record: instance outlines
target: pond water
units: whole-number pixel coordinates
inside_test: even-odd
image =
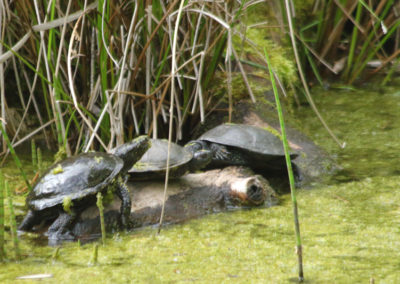
[[[322,127],[310,109],[302,108],[299,113],[299,123],[305,132],[320,145],[336,156],[344,170],[330,184],[320,185],[311,190],[298,191],[298,199],[304,254],[304,270],[306,283],[368,283],[373,280],[377,283],[400,283],[400,184],[400,167],[397,158],[400,147],[400,88],[388,87],[380,90],[367,86],[362,90],[356,90],[333,88],[328,91],[316,89],[314,97],[321,112],[333,130],[347,145],[345,149],[340,149]],[[154,228],[148,228],[127,234],[123,233],[108,237],[106,246],[99,246],[97,265],[91,262],[94,244],[80,245],[76,243],[65,244],[60,248],[57,259],[52,259],[55,248],[34,245],[27,237],[21,240],[22,261],[14,262],[11,241],[7,242],[7,250],[10,260],[0,265],[0,283],[22,283],[26,280],[15,280],[18,276],[47,273],[53,276],[43,282],[75,283],[179,283],[183,282],[216,283],[226,282],[241,283],[286,283],[295,281],[297,274],[294,230],[290,195],[283,195],[279,206],[211,215],[182,224],[166,227],[158,237]],[[11,179],[11,171],[8,175],[13,186],[21,181]],[[23,198],[17,198],[17,205],[23,203]]]

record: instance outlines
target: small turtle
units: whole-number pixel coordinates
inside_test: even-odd
[[[124,227],[128,226],[131,206],[131,202],[128,190],[122,178],[132,166],[135,163],[140,159],[150,146],[150,142],[147,137],[142,136],[131,141],[116,148],[110,153],[94,152],[81,154],[73,157],[68,158],[50,167],[44,175],[37,182],[28,196],[26,200],[29,210],[19,227],[19,230],[28,231],[45,220],[54,220],[49,228],[47,232],[49,241],[75,239],[70,230],[71,226],[82,211],[96,202],[96,195],[99,191],[104,193],[108,190],[112,190],[122,201],[121,208],[121,220]]]
[[[208,167],[217,168],[232,165],[238,165],[247,166],[261,173],[266,173],[269,171],[280,172],[286,169],[285,155],[281,139],[276,135],[265,129],[255,126],[239,124],[222,124],[208,131],[202,135],[196,140],[189,142],[189,145],[198,144],[197,148],[211,150],[213,154],[212,160]],[[291,159],[297,158],[297,154],[290,154]]]
[[[168,145],[168,141],[164,139],[151,139],[152,146],[134,166],[128,171],[132,180],[147,180],[164,178],[167,167]],[[206,166],[211,161],[212,155],[211,151],[200,149],[200,146],[196,144],[190,145],[184,147],[171,142],[169,167],[170,171],[168,175],[172,178],[177,178],[188,172],[193,172]]]

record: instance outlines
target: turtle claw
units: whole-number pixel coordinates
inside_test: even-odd
[[[214,154],[214,158],[217,160],[229,160],[230,153],[226,147],[221,145],[216,144],[212,144],[211,147],[211,149]]]

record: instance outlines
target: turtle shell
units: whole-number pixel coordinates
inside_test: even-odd
[[[80,200],[93,195],[105,188],[120,172],[123,167],[123,160],[113,155],[99,152],[94,153],[86,153],[76,156],[68,158],[50,167],[42,177],[35,185],[33,189],[27,197],[27,204],[33,210],[41,210],[63,204],[65,197],[73,201],[78,199]]]
[[[222,124],[206,132],[197,139],[209,142],[224,145],[229,147],[233,147],[246,152],[253,156],[260,158],[277,157],[285,156],[281,138],[265,129],[258,127],[249,125],[237,124]],[[298,155],[292,154],[292,158]]]
[[[134,176],[138,176],[145,177],[145,174],[158,173],[162,176],[165,172],[167,167],[168,147],[168,141],[164,139],[151,139],[151,147],[133,167],[128,172]],[[177,170],[186,167],[188,163],[192,160],[193,154],[188,151],[183,147],[175,143],[171,143],[170,154],[170,159],[169,166],[172,174],[174,170]]]

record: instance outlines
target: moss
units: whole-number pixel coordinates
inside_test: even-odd
[[[96,162],[97,163],[101,163],[103,159],[103,157],[99,156],[100,157],[96,156],[94,158]]]
[[[110,183],[110,184],[107,188],[103,194],[103,204],[105,205],[109,204],[114,200],[114,196],[116,189],[118,185],[117,186],[117,181],[114,181]]]
[[[0,266],[0,283],[15,283],[15,277],[29,274],[50,273],[53,277],[50,281],[59,283],[84,282],[124,282],[155,283],[195,281],[203,283],[214,283],[229,282],[246,283],[250,279],[255,282],[290,283],[290,279],[296,277],[296,258],[294,251],[295,240],[291,212],[290,195],[284,195],[280,206],[269,208],[248,210],[212,215],[180,225],[165,227],[158,237],[154,230],[149,228],[128,234],[120,233],[98,250],[98,265],[94,266],[87,263],[93,254],[93,245],[63,244],[58,261],[52,264],[51,257],[54,248],[48,247],[32,246],[32,243],[22,240],[22,250],[26,256],[21,262],[7,262]],[[400,178],[378,177],[356,182],[320,187],[311,191],[299,191],[298,198],[301,226],[304,248],[305,279],[313,283],[368,283],[370,278],[374,278],[377,282],[395,283],[400,276],[396,252],[400,250],[400,242],[397,217],[400,212],[398,207]]]
[[[134,169],[139,170],[146,169],[144,168],[148,167],[148,164],[143,162],[136,162],[133,167]]]
[[[292,57],[292,53],[291,49],[280,45],[276,43],[272,40],[266,37],[265,29],[247,29],[246,35],[250,40],[255,42],[259,48],[259,52],[264,55],[263,48],[266,49],[270,57],[272,66],[279,77],[284,83],[289,82],[296,83],[298,79],[296,71],[295,63]],[[244,44],[243,48],[246,53],[253,54],[254,52],[254,46],[248,44]],[[233,38],[235,46],[241,44],[241,39],[237,36]],[[260,59],[262,65],[266,66],[264,62]],[[268,78],[266,70],[264,77]]]
[[[269,132],[275,136],[282,140],[282,136],[276,129],[269,126],[265,127],[263,127],[263,129]]]
[[[71,197],[67,196],[68,197],[64,197],[63,202],[63,209],[66,213],[70,214],[72,213],[71,210],[72,205],[73,207],[73,201],[72,203]]]
[[[58,164],[52,171],[52,174],[57,175],[55,174],[63,173],[64,170],[63,169],[61,165],[62,164]]]
[[[54,159],[55,163],[63,160],[67,157],[66,151],[65,147],[59,147],[59,148],[58,152],[54,155]]]

